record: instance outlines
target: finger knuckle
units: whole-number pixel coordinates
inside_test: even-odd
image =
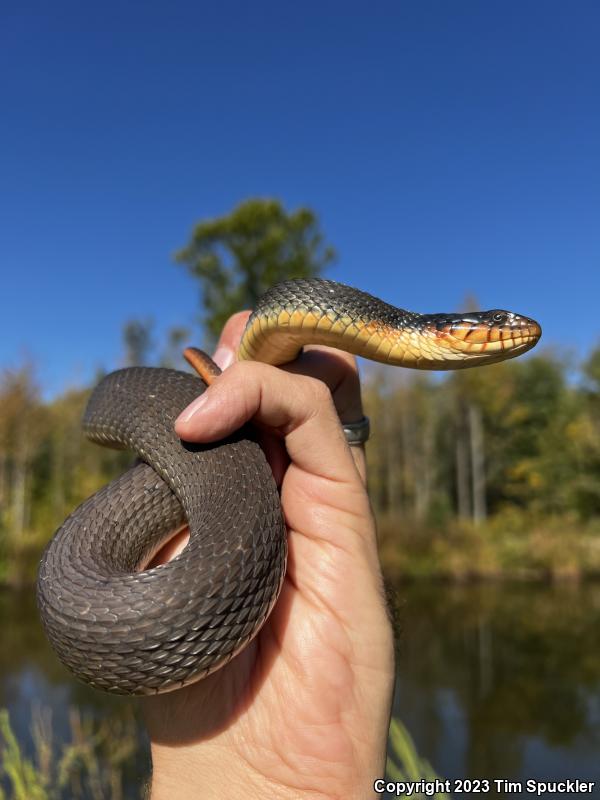
[[[308,400],[312,404],[320,406],[326,404],[328,405],[332,403],[332,398],[330,390],[324,382],[314,377],[303,376],[301,380],[304,385],[304,389]]]
[[[246,381],[255,376],[256,370],[256,366],[253,362],[241,361],[236,361],[226,371],[226,373],[231,380],[240,381]]]

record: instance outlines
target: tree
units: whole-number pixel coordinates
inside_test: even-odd
[[[22,537],[29,523],[31,512],[31,471],[43,415],[38,390],[31,365],[26,365],[16,370],[4,370],[0,377],[0,526],[6,526],[8,532],[16,539]]]
[[[134,319],[125,323],[123,330],[123,341],[125,353],[125,366],[142,366],[148,363],[153,344],[152,336],[153,322],[151,319],[142,320],[138,319]]]
[[[596,346],[583,365],[583,385],[579,392],[580,404],[579,413],[571,422],[567,429],[574,453],[576,465],[576,475],[572,483],[578,512],[585,518],[600,514],[600,346]]]
[[[278,200],[257,198],[242,202],[229,215],[200,222],[195,226],[190,243],[175,255],[176,261],[186,266],[189,273],[200,280],[202,287],[202,302],[205,312],[203,322],[211,336],[216,337],[229,316],[238,310],[254,307],[259,296],[280,280],[317,276],[335,257],[334,249],[326,244],[316,216],[309,208],[301,208],[288,213]]]
[[[161,367],[176,368],[181,369],[184,365],[182,354],[184,348],[184,344],[190,340],[190,332],[186,327],[180,326],[169,328],[166,338],[166,342],[161,352],[159,363]]]

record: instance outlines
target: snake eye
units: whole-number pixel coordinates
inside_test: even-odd
[[[499,323],[505,322],[507,319],[507,314],[504,312],[497,312],[493,314],[492,319],[494,322]]]

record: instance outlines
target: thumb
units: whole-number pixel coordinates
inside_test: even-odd
[[[213,358],[216,364],[223,370],[230,366],[236,359],[236,355],[240,341],[251,311],[242,311],[231,316],[227,321],[221,333]]]

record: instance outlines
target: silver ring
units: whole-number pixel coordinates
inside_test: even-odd
[[[342,423],[343,431],[347,441],[350,446],[358,446],[365,443],[369,439],[370,433],[370,422],[368,417],[363,416],[362,419],[356,422],[348,423]]]

